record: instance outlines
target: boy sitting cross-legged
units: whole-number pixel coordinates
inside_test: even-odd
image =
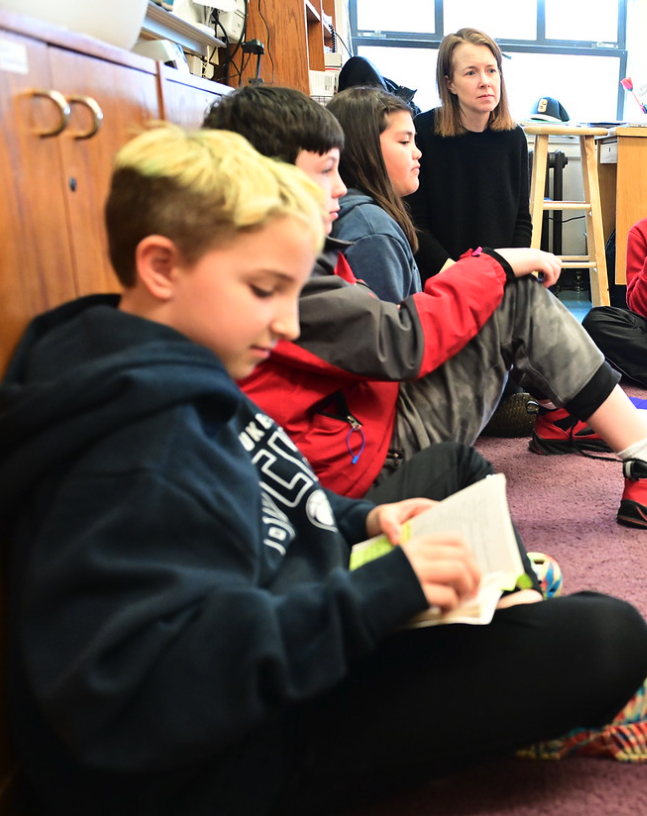
[[[11,536],[9,647],[11,721],[28,811],[44,816],[238,816],[337,813],[357,797],[376,800],[388,785],[424,780],[478,757],[510,752],[538,739],[552,739],[577,726],[597,730],[613,718],[641,685],[647,671],[647,627],[634,607],[595,592],[515,605],[499,608],[489,626],[454,625],[402,630],[409,617],[433,604],[449,610],[475,591],[481,578],[466,545],[452,532],[414,538],[351,573],[348,569],[350,544],[382,531],[398,544],[402,522],[431,505],[425,498],[380,506],[327,492],[282,429],[240,391],[235,381],[266,361],[277,340],[291,342],[298,336],[297,299],[323,240],[323,220],[316,188],[296,169],[261,157],[237,134],[208,132],[192,134],[170,127],[145,132],[119,151],[106,210],[110,253],[124,293],[85,297],[41,315],[27,328],[0,389],[0,515]]]

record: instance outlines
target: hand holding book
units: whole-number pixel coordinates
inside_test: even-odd
[[[402,544],[406,522],[417,515],[436,506],[439,502],[420,497],[378,505],[367,515],[366,526],[369,537],[376,537],[385,536],[391,544]]]
[[[463,604],[470,603],[477,595],[482,579],[482,575],[473,555],[461,534],[450,531],[419,535],[414,537],[402,545],[422,587],[431,608],[437,610],[439,614],[448,614]]]
[[[511,520],[505,492],[505,476],[497,474],[471,485],[407,521],[402,536],[403,545],[432,605],[428,611],[416,617],[410,625],[429,625],[454,622],[488,623],[503,592],[522,586],[530,586],[530,581],[525,574]],[[384,534],[355,545],[351,554],[350,568],[354,569],[390,550],[393,546]],[[444,572],[450,594],[439,594],[434,584],[441,581]],[[430,592],[425,586],[425,569]],[[480,570],[480,583],[476,576]],[[451,599],[452,590],[457,596]]]

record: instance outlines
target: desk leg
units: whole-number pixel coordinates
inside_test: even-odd
[[[596,147],[592,136],[582,136],[580,140],[581,154],[583,158],[583,181],[585,201],[589,202],[590,206],[586,213],[586,226],[589,258],[595,263],[595,267],[590,269],[592,306],[606,306],[610,304],[603,229],[600,191],[598,177]]]
[[[533,165],[530,196],[530,209],[533,227],[531,244],[531,248],[540,248],[541,244],[543,216],[543,205],[545,194],[545,189],[547,166],[548,144],[548,135],[536,135],[534,143]]]

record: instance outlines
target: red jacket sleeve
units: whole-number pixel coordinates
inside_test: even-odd
[[[630,230],[628,235],[626,267],[627,291],[627,305],[633,311],[647,318],[647,218],[636,223]]]
[[[501,302],[506,280],[505,272],[494,258],[484,254],[478,257],[465,257],[444,272],[429,279],[423,292],[415,294],[398,305],[377,299],[365,284],[350,285],[336,276],[313,278],[304,289],[300,302],[301,335],[297,342],[280,341],[273,353],[277,360],[300,369],[323,372],[333,370],[342,377],[390,381],[410,380],[423,377],[460,351],[479,331]]]

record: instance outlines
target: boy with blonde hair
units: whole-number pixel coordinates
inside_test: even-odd
[[[481,577],[465,544],[453,533],[414,538],[353,572],[348,570],[350,544],[383,531],[398,544],[403,522],[432,504],[423,498],[379,506],[326,492],[286,434],[241,392],[235,382],[267,358],[276,341],[298,335],[297,299],[323,240],[324,216],[316,191],[299,170],[259,157],[241,137],[228,133],[186,134],[175,127],[141,134],[119,153],[106,210],[111,258],[124,287],[123,295],[86,297],[40,316],[29,326],[0,389],[0,514],[12,530],[9,679],[12,726],[30,810],[45,816],[205,816],[336,812],[356,795],[376,798],[384,780],[424,779],[474,756],[511,751],[537,739],[555,737],[577,725],[592,727],[606,723],[632,695],[647,673],[647,627],[634,608],[613,598],[591,593],[501,608],[489,626],[443,626],[398,633],[410,616],[433,604],[449,610],[474,593]]]

